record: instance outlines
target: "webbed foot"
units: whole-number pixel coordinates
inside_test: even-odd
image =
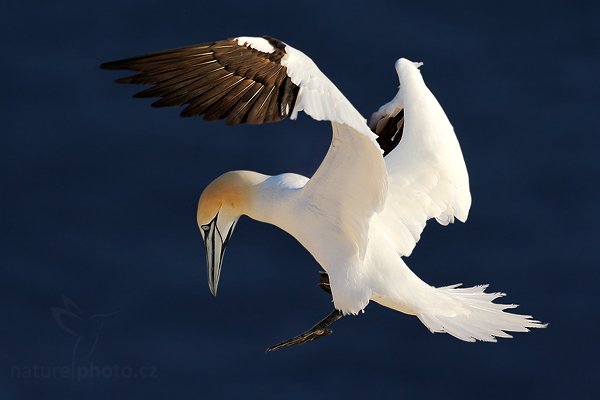
[[[330,334],[334,331],[333,330],[326,328],[334,322],[340,319],[343,315],[340,310],[335,310],[309,330],[283,342],[268,348],[266,351],[269,352],[292,346],[306,343],[321,338]]]

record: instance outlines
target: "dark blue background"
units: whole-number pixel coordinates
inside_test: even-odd
[[[600,99],[599,8],[591,2],[500,2],[496,6],[468,3],[371,1],[364,5],[328,2],[110,1],[99,2],[45,1],[8,2],[0,13],[0,64],[2,276],[0,283],[0,397],[5,398],[322,398],[431,399],[592,398],[599,374],[600,313],[598,287]],[[313,174],[329,145],[330,127],[302,115],[299,121],[256,127],[227,128],[223,123],[179,118],[176,109],[151,110],[147,102],[129,98],[136,88],[115,85],[110,81],[120,75],[97,68],[102,61],[237,35],[273,35],[308,53],[366,117],[395,94],[397,85],[393,62],[400,57],[423,61],[422,73],[454,124],[470,172],[473,205],[468,223],[443,228],[431,222],[407,263],[431,285],[491,283],[491,290],[508,292],[507,301],[522,304],[518,310],[550,323],[549,328],[496,343],[463,343],[447,335],[431,335],[417,319],[371,304],[362,316],[342,319],[329,339],[269,355],[263,349],[310,326],[330,310],[329,298],[315,287],[319,266],[297,242],[276,228],[243,218],[227,252],[218,298],[211,297],[207,285],[202,242],[195,223],[196,202],[204,186],[226,170],[249,169],[271,174],[286,172]],[[63,295],[78,305],[84,320],[97,313],[120,313],[106,317],[99,335],[92,323],[75,328],[93,354],[88,358],[73,354],[76,338],[52,316],[51,307],[64,307]],[[55,371],[63,367],[70,371],[88,371],[91,376],[72,379]],[[116,376],[115,367],[132,372],[132,377]]]

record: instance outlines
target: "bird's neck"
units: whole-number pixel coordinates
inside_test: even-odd
[[[274,225],[286,231],[292,233],[290,224],[294,219],[294,209],[299,192],[308,179],[299,175],[293,174],[281,174],[283,175],[271,176],[262,182],[252,187],[250,191],[249,201],[245,205],[243,213],[253,219]]]

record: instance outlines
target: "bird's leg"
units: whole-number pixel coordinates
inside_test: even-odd
[[[309,330],[290,339],[268,348],[267,352],[273,351],[292,346],[309,342],[331,334],[333,331],[327,327],[342,317],[341,311],[335,309],[331,313]]]
[[[338,310],[334,309],[331,313],[309,330],[290,339],[268,348],[267,352],[273,351],[288,347],[295,345],[307,343],[309,342],[331,334],[333,331],[327,327],[339,319],[344,315]],[[318,286],[328,293],[331,293],[328,276],[326,272],[320,270],[320,281]]]
[[[319,271],[320,275],[320,281],[318,285],[321,289],[330,294],[331,294],[331,290],[329,280],[328,274],[324,271]]]

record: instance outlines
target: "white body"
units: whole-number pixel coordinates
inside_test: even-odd
[[[239,213],[279,227],[294,236],[328,273],[335,307],[345,314],[356,314],[365,308],[370,300],[399,311],[416,316],[433,332],[447,332],[460,339],[470,341],[478,340],[495,341],[495,337],[511,337],[504,331],[526,331],[530,328],[544,326],[529,317],[502,311],[515,306],[492,303],[501,293],[484,293],[485,286],[466,288],[449,287],[435,288],[422,281],[405,264],[402,257],[410,255],[428,219],[433,218],[445,225],[456,218],[466,221],[471,203],[468,175],[459,144],[452,127],[440,105],[424,83],[417,64],[402,58],[395,64],[401,86],[398,94],[373,115],[375,120],[393,115],[404,109],[404,132],[399,145],[384,159],[373,134],[363,117],[306,55],[288,45],[281,63],[287,67],[289,77],[300,89],[292,114],[292,120],[301,110],[316,119],[332,121],[333,139],[328,153],[312,179],[295,174],[285,174],[271,177],[260,176],[249,192]],[[241,38],[243,42],[259,50],[268,51],[270,45],[259,38]]]

